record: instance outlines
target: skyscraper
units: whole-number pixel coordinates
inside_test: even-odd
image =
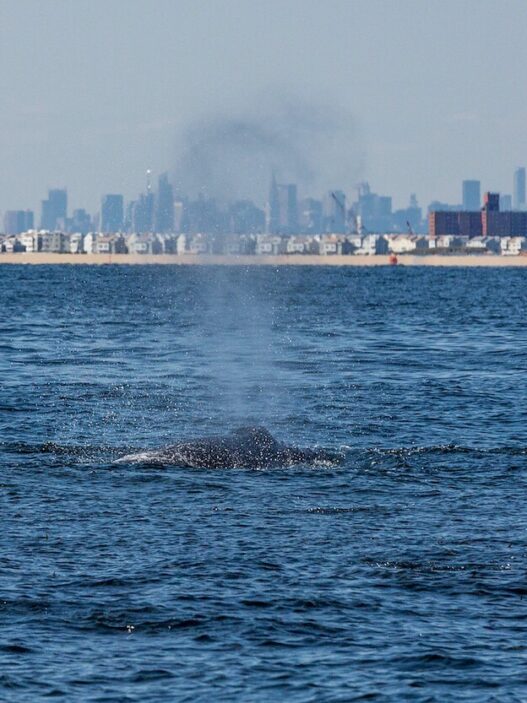
[[[462,206],[464,211],[479,211],[481,206],[480,180],[464,180],[462,184]]]
[[[500,212],[500,198],[499,193],[486,192],[484,195],[484,201],[483,212]]]
[[[298,228],[297,186],[294,184],[281,184],[277,186],[278,206],[278,232],[281,234],[287,234],[294,233]]]
[[[323,227],[325,232],[338,233],[344,233],[346,230],[346,196],[341,190],[331,191],[326,195],[324,202],[323,209],[324,222]]]
[[[500,192],[500,211],[512,211],[512,196],[509,194],[501,194]]]
[[[304,233],[319,233],[322,227],[323,211],[323,205],[321,201],[311,198],[306,198],[301,201],[299,208],[299,230]]]
[[[149,190],[146,194],[140,194],[137,200],[133,202],[133,206],[131,209],[131,228],[133,232],[140,233],[152,232],[154,228],[154,194]]]
[[[359,184],[357,202],[353,204],[353,209],[359,217],[360,215],[362,227],[366,230],[372,232],[379,232],[388,231],[392,223],[392,199],[388,196],[382,196],[371,192],[368,182]]]
[[[525,209],[526,201],[526,171],[525,167],[518,167],[514,173],[513,186],[513,208],[516,210],[521,210]]]
[[[48,191],[48,200],[42,201],[41,224],[42,229],[53,231],[58,227],[59,220],[63,222],[67,219],[67,191],[64,189],[53,189]]]
[[[174,197],[172,185],[169,183],[167,173],[160,175],[158,182],[158,190],[156,198],[155,229],[157,232],[166,233],[174,231]]]
[[[4,215],[4,233],[8,235],[16,235],[29,230],[33,229],[34,221],[33,213],[30,209],[25,211],[19,210],[14,211],[6,211]]]
[[[271,183],[268,202],[266,206],[266,232],[270,234],[276,234],[279,230],[279,205],[278,188],[274,174],[273,172]]]
[[[265,224],[265,216],[263,211],[258,208],[249,200],[242,200],[234,202],[230,207],[228,213],[228,227],[230,232],[238,234],[260,233],[264,230]]]
[[[124,200],[122,195],[118,194],[108,194],[103,196],[101,206],[101,232],[108,233],[114,233],[122,231],[124,222]]]

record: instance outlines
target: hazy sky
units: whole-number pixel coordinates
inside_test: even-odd
[[[511,192],[513,168],[527,163],[527,1],[515,0],[0,0],[0,210],[31,207],[37,211],[48,187],[68,186],[71,206],[97,210],[102,192],[123,192],[128,199],[144,188],[144,172],[149,166],[155,174],[175,168],[184,131],[216,114],[234,120],[240,115],[272,112],[277,96],[304,105],[333,105],[354,117],[340,163],[335,163],[335,179],[342,178],[343,158],[350,161],[346,186],[366,178],[376,192],[393,195],[395,206],[404,206],[413,191],[424,206],[433,198],[459,203],[462,178],[481,178],[483,188]],[[332,163],[324,163],[324,171],[331,180]]]

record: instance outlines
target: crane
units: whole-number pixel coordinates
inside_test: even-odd
[[[348,229],[348,225],[352,222],[356,232],[359,233],[359,227],[356,214],[351,207],[347,212],[343,202],[342,202],[335,191],[331,191],[331,196],[337,205],[341,212],[346,229]]]

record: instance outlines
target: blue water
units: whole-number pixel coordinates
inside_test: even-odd
[[[521,702],[527,700],[527,271],[519,269],[332,268],[72,267],[4,267],[0,268],[2,311],[0,326],[0,701],[141,701],[317,701]],[[280,441],[343,451],[340,466],[215,470],[112,464],[121,455],[254,423],[267,426]]]

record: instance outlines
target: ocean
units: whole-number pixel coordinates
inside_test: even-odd
[[[527,275],[522,269],[355,267],[58,266],[0,266],[2,313],[0,321],[0,700],[19,703],[46,700],[105,702],[228,701],[321,703],[346,701],[527,702],[527,362]],[[327,448],[343,456],[339,464],[263,468],[197,469],[113,463],[125,454],[228,431],[239,426],[263,426],[287,444]]]

